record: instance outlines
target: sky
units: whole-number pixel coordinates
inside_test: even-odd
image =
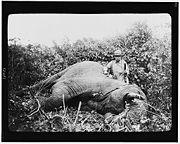
[[[135,22],[145,22],[153,31],[154,35],[161,37],[163,34],[163,26],[167,23],[171,24],[171,19],[170,15],[166,14],[88,14],[31,14],[13,14],[8,17],[8,39],[16,37],[21,39],[22,44],[30,43],[33,44],[33,43],[42,44],[48,46],[54,46],[53,41],[59,44],[65,40],[69,39],[70,42],[74,42],[79,39],[87,38],[91,38],[101,40],[105,38],[112,37],[116,35],[126,33],[128,29],[132,27]]]

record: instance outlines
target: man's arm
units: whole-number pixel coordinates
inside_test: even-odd
[[[111,71],[112,65],[112,61],[108,63],[106,67],[104,67],[104,74],[109,74]]]
[[[124,73],[127,73],[125,74],[129,75],[129,69],[128,65],[124,60]]]
[[[126,64],[126,68],[127,66],[126,71],[129,76],[129,67],[127,63]]]

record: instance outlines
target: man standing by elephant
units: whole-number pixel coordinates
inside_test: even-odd
[[[114,79],[119,79],[117,80],[123,81],[128,84],[129,84],[128,76],[129,74],[129,70],[128,66],[126,62],[123,58],[123,56],[121,50],[116,50],[114,53],[115,60],[112,61],[108,63],[104,70],[104,73],[107,74],[111,74]]]

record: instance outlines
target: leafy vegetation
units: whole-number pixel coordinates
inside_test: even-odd
[[[85,38],[72,43],[65,41],[59,46],[55,41],[53,47],[49,47],[38,45],[34,45],[30,44],[26,45],[19,44],[19,39],[9,39],[8,52],[8,88],[9,92],[8,96],[9,102],[8,108],[9,122],[9,128],[13,131],[31,131],[40,132],[38,131],[54,132],[85,131],[100,132],[117,131],[115,132],[128,131],[135,131],[139,132],[144,131],[167,131],[171,129],[171,117],[172,105],[171,101],[172,97],[171,93],[172,87],[172,77],[171,48],[171,42],[170,33],[166,33],[163,38],[155,38],[150,28],[146,24],[140,23],[136,23],[133,28],[128,31],[125,35],[119,35],[102,41],[89,38],[90,39]],[[87,60],[99,62],[104,65],[113,59],[112,53],[117,49],[121,49],[124,54],[124,58],[127,62],[130,69],[130,73],[129,77],[130,83],[136,83],[144,92],[147,96],[148,102],[151,107],[146,117],[142,117],[137,121],[134,119],[130,119],[126,116],[118,115],[118,117],[111,115],[106,118],[95,112],[86,112],[71,108],[63,108],[55,112],[45,113],[40,112],[28,118],[26,112],[24,109],[22,103],[27,101],[31,98],[31,94],[27,93],[26,97],[20,98],[13,93],[26,87],[34,84],[58,72],[75,63]],[[47,91],[44,95],[48,95]],[[113,119],[117,118],[116,121]]]

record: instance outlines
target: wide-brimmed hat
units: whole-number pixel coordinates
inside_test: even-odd
[[[114,52],[114,56],[121,56],[122,54],[121,50],[117,50]]]

